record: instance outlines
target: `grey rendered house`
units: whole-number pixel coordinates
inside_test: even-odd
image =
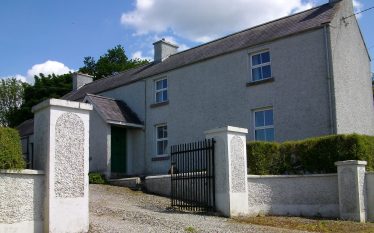
[[[353,12],[352,0],[329,0],[331,2],[312,9],[260,25],[213,41],[182,52],[177,53],[177,46],[163,40],[154,43],[155,53],[154,62],[93,82],[91,78],[82,74],[76,74],[73,81],[75,89],[62,98],[67,100],[90,102],[94,108],[90,117],[90,170],[105,173],[108,177],[157,174],[166,174],[170,166],[169,146],[204,139],[204,131],[215,128],[230,125],[249,129],[247,140],[287,141],[332,134],[356,133],[370,135],[374,135],[374,118],[373,95],[371,86],[370,58],[355,16],[349,17]]]

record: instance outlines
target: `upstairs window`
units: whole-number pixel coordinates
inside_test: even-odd
[[[273,109],[266,109],[262,110],[259,110],[254,112],[255,126],[255,140],[258,141],[274,141],[274,132],[273,113]]]
[[[159,156],[166,155],[167,153],[168,140],[167,125],[163,124],[164,125],[160,125],[156,126],[156,155]]]
[[[266,50],[266,52],[259,53],[251,55],[250,59],[251,61],[251,72],[252,80],[253,82],[271,78],[272,73],[271,70],[270,52]]]
[[[165,78],[163,79],[162,79],[155,81],[155,103],[160,103],[164,102],[168,100],[168,94],[167,90],[168,86],[167,79]]]

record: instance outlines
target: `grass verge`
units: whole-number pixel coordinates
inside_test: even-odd
[[[305,231],[316,232],[328,233],[332,232],[347,233],[374,233],[374,223],[361,223],[348,221],[334,220],[318,219],[295,217],[289,217],[267,216],[259,216],[257,217],[246,217],[236,218],[233,220],[242,223],[246,223],[258,225],[269,226],[288,229]]]

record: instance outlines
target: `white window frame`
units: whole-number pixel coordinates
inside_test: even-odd
[[[168,134],[169,136],[168,131],[168,127],[166,123],[163,124],[161,124],[155,125],[155,134],[156,142],[155,151],[156,157],[162,157],[167,155],[167,153],[165,153],[166,150],[167,152],[167,149],[168,145],[165,150],[163,154],[158,154],[158,142],[163,141],[167,141],[168,144],[168,137],[164,138],[158,138],[158,128],[162,127],[166,127],[167,136]]]
[[[271,61],[272,57],[270,51],[271,50],[264,50],[262,51],[250,54],[250,64],[251,66],[250,71],[251,81],[254,82],[255,82],[272,78],[272,70]],[[252,70],[261,67],[265,66],[269,65],[270,65],[270,77],[265,78],[257,80],[254,80],[253,74]],[[252,57],[267,52],[269,52],[269,62],[265,63],[257,64],[259,65],[253,65],[253,61]],[[262,73],[262,70],[261,71]]]
[[[274,118],[274,111],[273,107],[265,107],[267,108],[262,108],[254,110],[253,111],[253,127],[254,125],[253,135],[254,141],[258,141],[256,139],[256,130],[269,129],[271,129],[271,127],[274,131],[274,138],[275,140],[275,135]],[[267,110],[272,110],[273,112],[273,123],[272,125],[256,127],[256,112],[262,112]],[[264,140],[266,141],[264,142],[272,142],[270,141]]]
[[[168,100],[169,95],[168,94],[168,85],[169,87],[168,81],[166,77],[165,77],[158,79],[154,81],[155,95],[154,93],[155,103],[160,103],[167,102]],[[168,96],[166,100],[158,101],[157,100],[157,93],[163,92],[166,91],[167,95]],[[165,88],[157,89],[157,83],[159,82],[163,82],[161,81],[166,80],[167,82],[167,87]]]

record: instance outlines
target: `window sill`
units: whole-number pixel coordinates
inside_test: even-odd
[[[152,161],[163,161],[171,159],[170,158],[170,156],[169,155],[165,155],[163,156],[154,157],[153,156]]]
[[[163,102],[151,104],[150,107],[152,108],[162,106],[170,104],[169,103],[169,101],[168,100]]]
[[[247,83],[246,86],[253,86],[261,84],[266,83],[274,82],[275,81],[274,77],[270,77],[272,78],[262,79],[264,80],[252,81]]]

